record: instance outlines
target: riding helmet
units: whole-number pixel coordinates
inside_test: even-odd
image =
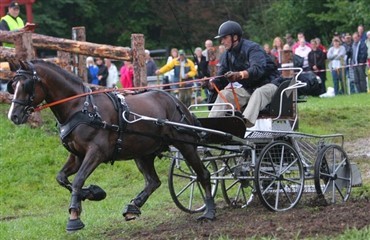
[[[218,39],[228,35],[236,35],[239,37],[241,37],[243,33],[242,29],[239,23],[232,21],[229,20],[221,24],[218,30],[218,35],[214,38],[217,39]]]

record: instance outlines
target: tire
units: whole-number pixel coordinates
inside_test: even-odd
[[[318,196],[323,198],[328,203],[335,204],[333,203],[344,202],[348,200],[351,192],[352,181],[351,180],[351,166],[348,157],[346,153],[340,146],[336,145],[328,145],[323,147],[319,153],[316,160],[314,170],[314,176],[315,188]]]
[[[242,156],[231,157],[223,160],[222,169],[222,178],[220,181],[220,185],[223,196],[226,203],[230,206],[236,208],[243,208],[247,206],[252,200],[254,195],[254,175],[251,166],[251,162],[247,154],[242,154]]]
[[[189,164],[188,164],[178,151],[174,154],[178,156],[173,157],[170,168],[168,182],[169,190],[171,197],[178,208],[185,212],[190,213],[196,213],[201,212],[205,210],[205,206],[204,201],[205,197],[205,193],[200,183],[197,179],[197,175]],[[213,161],[207,161],[206,158],[210,156],[210,152],[206,150],[198,148],[198,152],[201,158],[203,163],[211,173],[212,196],[214,197],[217,191],[218,181],[217,179],[212,179],[213,176],[217,176],[217,164]]]
[[[273,141],[264,147],[259,156],[256,164],[255,175],[255,186],[259,199],[266,208],[272,211],[284,211],[293,208],[300,200],[304,187],[304,175],[303,166],[299,155],[290,143],[283,141]]]

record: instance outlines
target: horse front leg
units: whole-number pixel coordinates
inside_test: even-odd
[[[72,185],[71,202],[70,200],[69,213],[70,215],[66,230],[69,231],[74,231],[82,229],[84,226],[83,222],[79,219],[82,211],[82,206],[81,201],[85,199],[83,199],[83,190],[82,188],[86,180],[90,175],[102,161],[101,160],[105,157],[102,153],[95,151],[91,151],[86,154],[78,171],[73,181]]]
[[[195,146],[189,145],[181,145],[175,147],[179,149],[179,150],[183,156],[193,169],[197,175],[197,178],[205,192],[205,198],[204,200],[206,207],[205,211],[202,216],[198,217],[198,220],[202,220],[206,219],[210,220],[214,220],[216,216],[216,208],[213,196],[212,195],[212,188],[210,180],[210,173],[204,165],[199,157]]]
[[[135,159],[135,162],[138,168],[143,175],[145,179],[145,188],[126,206],[123,212],[123,216],[124,216],[126,221],[135,220],[141,213],[140,209],[144,204],[152,193],[162,184],[156,172],[154,167],[154,163],[155,155],[151,155]]]
[[[57,182],[62,186],[69,190],[71,193],[72,191],[72,187],[71,183],[68,179],[68,177],[76,173],[80,167],[82,163],[82,159],[79,158],[75,155],[71,153],[70,154],[67,159],[67,161],[63,167],[59,172],[56,178]]]

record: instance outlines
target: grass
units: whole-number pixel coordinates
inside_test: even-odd
[[[68,234],[64,231],[67,221],[70,196],[67,190],[59,186],[55,180],[55,176],[63,165],[68,154],[60,142],[53,117],[49,109],[42,112],[42,117],[45,123],[41,128],[33,129],[27,125],[15,126],[5,116],[10,105],[0,104],[0,220],[0,239],[96,239],[109,238],[111,233],[117,238],[124,238],[127,234],[150,228],[154,228],[161,222],[170,222],[181,214],[186,214],[175,208],[168,191],[167,176],[170,163],[168,159],[156,160],[156,167],[163,184],[151,197],[142,209],[143,214],[141,218],[152,221],[144,221],[124,222],[121,213],[123,207],[144,187],[144,181],[133,161],[121,163],[117,162],[113,165],[101,165],[88,179],[86,184],[97,184],[107,191],[107,198],[100,202],[83,202],[84,211],[81,215],[87,228],[74,234]],[[327,99],[309,98],[308,102],[299,104],[300,121],[299,126],[301,132],[318,134],[343,133],[347,141],[370,136],[370,97],[367,93],[348,96],[341,96]],[[368,228],[360,230],[349,230],[337,239],[362,239],[370,234]],[[363,189],[370,189],[367,184]],[[219,239],[230,239],[226,236]]]

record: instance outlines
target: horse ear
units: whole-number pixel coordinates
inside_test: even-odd
[[[28,69],[28,67],[26,63],[22,61],[20,61],[20,63],[21,69],[26,70]]]
[[[11,60],[8,60],[10,70],[13,72],[15,72],[19,69],[20,65],[19,67],[19,63],[18,61],[14,59],[9,59]]]

